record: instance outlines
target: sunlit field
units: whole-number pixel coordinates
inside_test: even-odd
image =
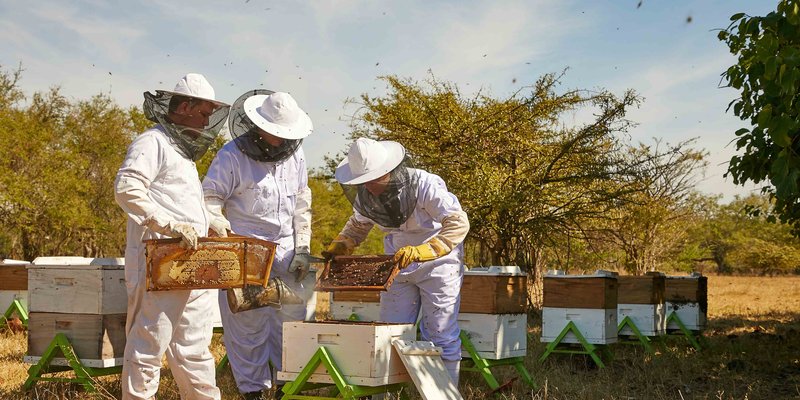
[[[705,333],[704,348],[698,352],[683,339],[676,336],[656,343],[656,355],[648,355],[639,346],[615,345],[611,347],[613,357],[604,369],[598,369],[583,356],[553,355],[542,364],[537,361],[546,346],[539,342],[540,318],[535,314],[530,317],[530,339],[526,364],[539,388],[529,389],[518,378],[496,395],[497,399],[783,399],[800,398],[800,277],[733,277],[711,276],[708,283],[709,291],[708,329]],[[26,334],[4,331],[0,335],[0,399],[118,398],[120,394],[117,376],[97,378],[98,393],[92,396],[75,384],[39,382],[29,393],[22,390],[29,366],[21,361],[28,343]],[[484,399],[492,395],[479,374],[462,373],[460,389],[466,399]],[[224,399],[239,399],[230,371],[226,369],[217,377]],[[158,399],[179,399],[176,385],[165,367]],[[517,376],[510,367],[501,367],[495,370],[502,384]],[[219,335],[215,335],[212,349],[218,360],[225,353]],[[318,303],[320,314],[327,313],[327,302],[322,299]],[[420,398],[413,388],[411,398]]]

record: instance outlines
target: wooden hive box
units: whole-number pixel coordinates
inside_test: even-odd
[[[649,274],[641,276],[618,276],[618,304],[660,304],[664,303],[666,277],[662,274]]]
[[[84,314],[123,314],[127,312],[127,290],[125,285],[124,266],[124,258],[45,257],[37,257],[28,268],[29,296],[29,312]]]
[[[146,245],[147,290],[221,289],[243,287],[247,285],[258,285],[266,287],[277,245],[275,243],[250,237],[233,235],[223,238],[198,238],[198,249],[186,249],[182,247],[180,239],[153,239],[144,241]]]
[[[479,355],[484,358],[491,359],[502,359],[514,357],[524,357],[527,353],[527,314],[496,314],[458,313],[458,324],[460,329],[466,332]],[[469,358],[470,354],[462,347],[462,357]]]
[[[282,370],[278,372],[278,379],[287,381],[295,380],[319,347],[325,347],[348,383],[357,385],[376,386],[409,381],[411,380],[400,358],[390,342],[394,339],[415,340],[417,334],[413,324],[397,324],[373,322],[349,322],[327,321],[325,322],[286,322],[283,326],[283,339]],[[308,382],[325,383],[334,383],[321,364],[311,377]]]
[[[77,314],[31,312],[29,317],[28,350],[24,361],[31,363],[36,363],[43,354],[57,333],[64,333],[69,340],[77,356],[84,365],[92,367],[108,367],[122,364],[126,339],[125,332],[126,314]]]
[[[618,282],[615,275],[597,273],[592,275],[559,275],[547,274],[543,280],[543,307],[562,308],[605,309],[612,309],[616,310],[618,302]]]
[[[14,300],[19,300],[27,311],[28,303],[28,277],[26,267],[30,263],[26,261],[3,259],[0,263],[0,313],[5,312]]]
[[[492,266],[490,267],[480,267],[472,268],[464,273],[461,292],[460,312],[469,313],[500,314],[514,314],[525,313],[527,308],[527,275],[517,266]]]
[[[674,312],[681,320],[688,329],[696,331],[701,331],[705,329],[707,321],[707,308],[708,304],[707,295],[707,277],[697,273],[686,276],[667,276],[665,292],[666,308],[667,317]],[[666,329],[678,329],[677,323],[671,322]]]
[[[542,307],[542,332],[541,341],[547,343],[555,341],[569,322],[573,322],[577,328],[588,342],[594,344],[609,344],[617,342],[617,334],[618,320],[617,309],[593,308],[562,308]],[[579,343],[578,339],[571,331],[563,338],[562,343]]]

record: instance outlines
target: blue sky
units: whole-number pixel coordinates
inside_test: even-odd
[[[391,74],[414,79],[426,79],[429,69],[440,79],[454,82],[466,93],[482,88],[497,97],[504,97],[548,72],[558,72],[568,67],[562,88],[608,89],[619,94],[630,87],[645,98],[643,105],[628,116],[640,124],[629,133],[631,142],[652,142],[654,137],[671,144],[697,136],[697,145],[710,153],[708,170],[698,188],[706,193],[722,194],[725,200],[751,192],[753,187],[736,187],[722,176],[735,149],[729,143],[742,123],[724,109],[737,94],[732,90],[718,88],[721,73],[736,60],[716,38],[716,29],[726,27],[730,16],[738,11],[760,16],[774,9],[778,1],[723,1],[641,0],[600,1],[279,1],[275,0],[110,2],[101,0],[69,1],[40,0],[27,2],[0,0],[0,66],[8,71],[21,63],[24,70],[20,87],[28,94],[58,85],[66,96],[79,100],[105,92],[123,106],[142,104],[142,92],[170,88],[186,72],[201,72],[214,84],[219,99],[232,102],[243,92],[257,87],[290,92],[311,117],[316,131],[303,144],[311,167],[321,166],[325,155],[332,156],[345,149],[348,120],[355,110],[343,101],[367,93],[375,96],[384,90],[377,76]]]

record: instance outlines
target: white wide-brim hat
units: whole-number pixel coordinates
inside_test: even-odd
[[[283,92],[276,92],[269,95],[255,95],[246,99],[243,107],[246,115],[252,122],[267,133],[280,138],[293,140],[305,138],[313,132],[313,124],[310,118],[298,105],[290,94]]]
[[[360,138],[351,144],[346,158],[340,162],[335,171],[335,177],[339,183],[346,185],[362,184],[379,178],[395,169],[405,159],[405,149],[400,143],[392,141],[377,141],[366,138]]]
[[[208,101],[219,106],[228,106],[228,104],[215,99],[215,92],[213,88],[206,78],[202,74],[196,73],[189,73],[180,79],[172,91],[162,90],[158,90],[161,92],[177,95],[186,96]]]

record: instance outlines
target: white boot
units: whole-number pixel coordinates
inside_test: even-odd
[[[445,366],[451,379],[457,388],[459,382],[460,360],[443,360]]]

